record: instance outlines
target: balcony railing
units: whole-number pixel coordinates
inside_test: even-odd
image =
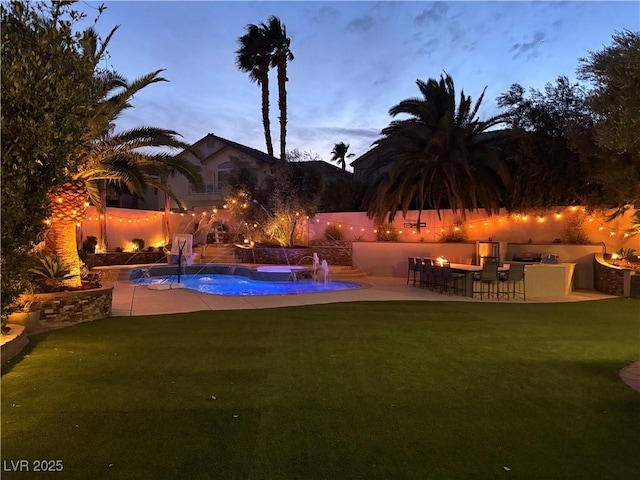
[[[207,183],[202,190],[196,190],[190,186],[187,193],[188,197],[193,198],[198,198],[202,199],[211,198],[217,197],[218,198],[225,196],[228,192],[228,185],[221,183]]]

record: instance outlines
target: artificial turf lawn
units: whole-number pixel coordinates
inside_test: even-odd
[[[557,304],[513,304],[437,302],[365,302],[245,311],[209,311],[175,315],[110,318],[32,337],[25,354],[5,366],[2,381],[2,444],[3,478],[152,479],[499,479],[640,479],[640,395],[618,379],[619,369],[640,358],[640,302],[624,298],[604,301]],[[62,459],[64,472],[38,475],[6,472],[9,460]]]

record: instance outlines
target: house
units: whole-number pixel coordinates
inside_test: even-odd
[[[370,183],[383,171],[374,170],[375,164],[379,156],[379,147],[375,146],[357,158],[349,165],[353,167],[353,172],[354,180],[365,184]]]
[[[218,136],[210,132],[192,145],[201,153],[201,161],[189,151],[183,151],[179,155],[193,163],[199,168],[203,179],[204,187],[200,192],[193,189],[186,179],[180,176],[176,176],[169,179],[169,187],[186,205],[188,210],[199,208],[221,207],[225,202],[225,198],[228,193],[227,179],[233,167],[233,160],[239,160],[252,169],[258,183],[263,182],[280,160],[261,151]],[[325,183],[335,182],[339,179],[350,179],[352,174],[324,161],[299,162],[299,164],[314,170],[321,177]],[[171,207],[176,208],[176,204],[172,200]]]
[[[201,153],[202,161],[190,152],[184,151],[178,154],[197,166],[203,178],[204,188],[200,191],[196,191],[187,181],[184,177],[176,176],[169,179],[169,188],[186,204],[188,211],[198,207],[221,207],[228,192],[227,178],[233,167],[232,160],[237,159],[251,167],[256,176],[258,182],[263,181],[266,175],[270,174],[273,166],[278,160],[258,150],[209,133],[194,143],[193,147]],[[171,207],[176,208],[176,204],[172,200]]]
[[[300,162],[298,163],[306,168],[313,169],[318,175],[322,177],[324,184],[334,183],[341,180],[349,181],[353,178],[353,174],[351,172],[344,170],[337,166],[321,160],[315,160],[309,161]]]

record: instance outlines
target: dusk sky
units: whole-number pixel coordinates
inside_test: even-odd
[[[134,97],[134,109],[129,110],[116,125],[118,130],[144,125],[175,129],[191,144],[210,132],[266,152],[261,116],[260,88],[234,66],[238,41],[247,24],[264,22],[274,14],[286,25],[295,59],[289,63],[287,148],[316,153],[328,161],[334,144],[341,141],[351,145],[350,151],[359,156],[368,150],[391,120],[388,109],[405,98],[417,96],[416,79],[438,78],[446,70],[454,79],[458,97],[461,89],[475,100],[487,86],[480,118],[498,114],[495,98],[514,84],[541,89],[560,74],[575,80],[579,59],[610,44],[614,31],[640,30],[640,2],[396,2],[278,2],[158,1],[124,2],[107,1],[107,9],[98,22],[98,31],[104,36],[115,25],[121,25],[109,45],[110,58],[104,63],[131,80],[160,68],[169,82],[151,85]],[[279,152],[279,132],[276,71],[270,77],[271,103],[271,125],[275,152]],[[75,5],[93,18],[99,2],[83,1]]]

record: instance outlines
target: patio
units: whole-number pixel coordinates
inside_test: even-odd
[[[414,288],[406,283],[406,278],[367,276],[357,283],[364,285],[361,289],[323,293],[291,295],[248,296],[238,297],[211,295],[186,289],[164,290],[152,290],[144,286],[135,285],[120,275],[120,279],[105,282],[105,285],[113,285],[113,316],[137,316],[142,315],[191,312],[203,310],[223,310],[256,309],[362,301],[444,301],[481,302],[477,298],[444,295],[434,292]],[[616,298],[593,291],[577,290],[565,296],[538,298],[525,301],[512,299],[511,303],[546,303],[569,302]],[[112,271],[120,271],[118,267]]]

